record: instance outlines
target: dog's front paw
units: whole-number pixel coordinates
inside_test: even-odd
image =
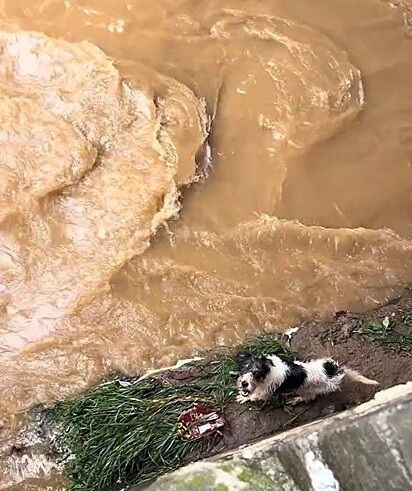
[[[295,406],[306,402],[306,399],[302,397],[296,396],[298,397],[294,397],[287,399],[287,405],[291,406]]]
[[[245,404],[246,402],[250,401],[249,397],[248,396],[244,396],[240,394],[236,397],[236,401],[241,404]]]

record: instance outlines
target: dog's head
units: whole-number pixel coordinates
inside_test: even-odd
[[[270,371],[271,367],[270,361],[264,356],[256,357],[258,356],[244,355],[239,357],[238,370],[239,368],[239,376],[236,383],[238,392],[245,397],[250,396],[255,390],[259,383],[263,382]]]

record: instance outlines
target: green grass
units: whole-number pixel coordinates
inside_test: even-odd
[[[202,403],[211,408],[222,411],[234,398],[236,391],[237,361],[239,354],[277,354],[285,360],[294,360],[294,355],[290,349],[273,338],[263,335],[247,341],[229,354],[210,365],[211,370],[205,379],[176,385],[159,378],[146,379],[137,384],[125,384],[115,380],[103,383],[88,393],[75,398],[59,402],[49,409],[49,413],[64,430],[59,439],[59,445],[68,449],[73,456],[67,461],[66,470],[70,491],[110,491],[117,483],[131,485],[151,480],[182,465],[185,457],[201,452],[205,445],[203,441],[188,442],[175,436],[177,419],[181,412],[196,402]]]
[[[363,331],[363,336],[369,341],[377,341],[377,340],[381,341],[386,339],[388,335],[392,330],[395,324],[394,320],[386,316],[382,322],[372,321],[368,323],[367,327]]]
[[[402,314],[402,321],[406,326],[411,327],[412,327],[412,311],[407,311]]]
[[[365,339],[371,342],[376,341],[385,346],[405,352],[412,353],[412,335],[399,332],[396,328],[396,321],[386,315],[382,322],[372,321],[368,323],[366,327],[362,330],[362,334]],[[407,311],[402,314],[401,319],[403,324],[408,327],[412,327],[412,311]]]

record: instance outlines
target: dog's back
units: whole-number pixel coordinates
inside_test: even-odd
[[[344,370],[343,369],[339,364],[339,363],[334,360],[330,358],[329,358],[321,360],[323,361],[323,368],[327,377],[330,378],[343,374]]]
[[[296,362],[304,367],[307,377],[302,389],[303,392],[313,396],[323,394],[327,394],[339,390],[342,382],[345,375],[344,370],[336,361],[330,358],[322,358],[309,361],[310,362]]]

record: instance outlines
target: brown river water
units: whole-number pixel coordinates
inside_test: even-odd
[[[83,390],[111,371],[137,372],[166,365],[217,345],[230,345],[261,330],[281,330],[309,316],[326,317],[341,309],[365,310],[379,305],[399,294],[412,280],[412,1],[345,0],[0,0],[0,90],[0,418],[7,418],[37,402],[51,401]],[[0,489],[38,489],[27,486],[0,474]]]

